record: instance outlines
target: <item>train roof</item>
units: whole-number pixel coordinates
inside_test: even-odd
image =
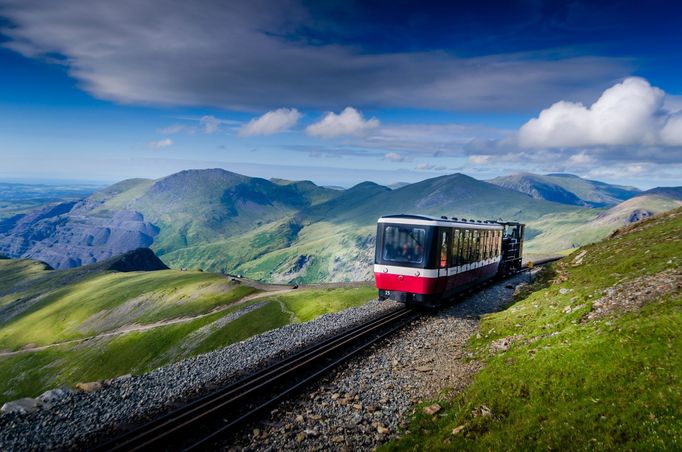
[[[387,215],[379,218],[378,223],[387,223],[412,224],[442,226],[456,227],[479,228],[485,229],[494,228],[502,228],[507,225],[516,225],[520,223],[490,220],[477,220],[453,217],[449,218],[444,216],[442,217],[437,217],[425,215],[400,214],[398,215]]]

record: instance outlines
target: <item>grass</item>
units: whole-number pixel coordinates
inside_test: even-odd
[[[359,306],[376,297],[376,287],[368,285],[363,287],[350,288],[309,289],[275,296],[271,299],[282,303],[298,322],[305,322],[313,319],[325,314],[336,312],[347,308]]]
[[[21,299],[31,299],[37,302],[15,318],[0,322],[0,350],[19,350],[29,346],[54,345],[49,348],[0,357],[0,402],[38,395],[45,390],[59,386],[71,386],[78,382],[107,379],[126,374],[139,374],[193,356],[223,347],[292,322],[304,322],[325,314],[361,304],[375,297],[375,290],[368,286],[355,288],[315,289],[302,288],[289,294],[256,299],[234,304],[257,290],[246,286],[232,283],[222,275],[202,272],[183,272],[174,270],[130,273],[106,272],[90,267],[64,271],[47,271],[42,264],[26,260],[0,260],[0,302],[6,305]],[[61,343],[67,341],[115,331],[120,328],[197,315],[202,315],[192,320],[157,327],[147,330],[98,337],[81,342]],[[255,309],[227,322],[222,318],[257,303]]]
[[[620,313],[587,322],[580,320],[607,288],[619,283],[679,266],[682,252],[682,209],[639,224],[631,232],[581,249],[586,252],[582,264],[574,266],[571,257],[548,272],[509,309],[482,318],[479,336],[470,343],[471,351],[487,364],[466,391],[454,399],[440,401],[445,409],[437,417],[429,417],[418,410],[406,435],[384,447],[390,450],[470,449],[477,450],[629,449],[650,450],[679,449],[682,444],[682,295],[679,290],[656,300],[634,313]],[[490,346],[496,339],[515,336],[509,351],[501,353],[492,352]],[[481,416],[481,407],[489,408],[491,416]],[[463,425],[457,435],[452,430]]]

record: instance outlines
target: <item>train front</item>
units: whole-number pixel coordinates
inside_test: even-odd
[[[378,220],[377,229],[374,272],[380,299],[390,299],[407,303],[413,302],[422,303],[430,303],[438,294],[438,270],[436,264],[431,262],[437,260],[437,253],[434,249],[433,242],[434,227],[426,221],[406,216],[396,216],[392,217],[383,217]]]

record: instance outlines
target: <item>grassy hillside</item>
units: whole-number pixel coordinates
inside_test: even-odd
[[[150,272],[125,272],[102,271],[98,264],[62,271],[45,270],[44,264],[27,260],[0,260],[0,402],[27,396],[34,396],[51,387],[108,378],[130,373],[137,374],[194,355],[212,350],[289,323],[306,321],[326,313],[365,303],[376,295],[373,287],[327,289],[303,288],[289,294],[268,295],[246,285],[234,283],[222,275],[193,271],[166,270]]]
[[[569,174],[553,174],[541,175],[529,173],[520,173],[507,176],[503,176],[492,179],[491,183],[527,194],[537,199],[541,199],[574,205],[579,205],[595,207],[606,207],[615,205],[640,193],[637,188],[616,185],[585,179]]]
[[[682,443],[682,306],[682,208],[631,226],[611,239],[582,248],[548,271],[507,310],[483,317],[479,336],[470,345],[472,352],[487,364],[465,393],[453,400],[443,400],[444,412],[431,418],[418,411],[407,435],[385,448],[419,450],[443,449],[506,450],[606,449],[677,450]]]

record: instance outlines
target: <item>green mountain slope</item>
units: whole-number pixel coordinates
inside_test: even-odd
[[[28,260],[0,260],[0,402],[27,396],[35,396],[48,389],[63,385],[70,386],[78,382],[105,379],[131,373],[136,374],[245,339],[253,335],[294,322],[306,321],[327,313],[362,304],[375,297],[374,287],[320,288],[301,288],[290,293],[269,295],[247,285],[234,282],[222,275],[195,271],[162,270],[118,272],[109,269],[117,263],[130,263],[130,259],[116,258],[91,265],[61,271],[47,270],[45,264]],[[147,252],[137,252],[143,257]]]
[[[609,239],[583,248],[541,275],[536,283],[519,295],[518,301],[504,311],[482,318],[479,337],[470,344],[471,352],[486,365],[467,390],[455,399],[440,401],[445,408],[436,418],[419,413],[405,436],[385,448],[392,450],[595,450],[675,450],[679,448],[682,432],[682,321],[682,208],[629,226]],[[510,344],[509,348],[495,345]]]
[[[633,187],[620,186],[582,178],[569,174],[553,174],[541,175],[529,173],[520,173],[512,175],[497,177],[488,182],[527,194],[534,198],[574,205],[593,207],[605,207],[612,206],[637,195],[641,191]]]
[[[487,364],[466,391],[454,400],[442,401],[446,411],[437,417],[418,415],[406,436],[387,449],[510,450],[522,449],[559,450],[625,449],[630,450],[676,450],[682,438],[682,329],[682,208],[629,226],[609,240],[585,247],[544,273],[536,284],[521,294],[517,302],[504,311],[486,316],[482,319],[479,338],[470,343],[472,353]],[[489,415],[477,416],[484,405]],[[511,344],[508,349],[495,346],[501,343]]]

